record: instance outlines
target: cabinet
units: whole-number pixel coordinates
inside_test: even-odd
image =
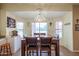
[[[14,37],[10,37],[12,38],[7,40],[9,41],[11,46],[11,50],[13,54],[17,52],[21,47],[21,37],[19,36],[12,36]]]

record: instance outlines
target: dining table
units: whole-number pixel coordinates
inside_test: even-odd
[[[59,39],[55,38],[51,40],[51,45],[54,45],[55,47],[55,56],[59,56],[60,54],[59,41]],[[26,46],[26,40],[21,40],[21,56],[25,56]],[[38,42],[40,42],[40,39],[38,39]],[[39,43],[38,44],[39,46]]]

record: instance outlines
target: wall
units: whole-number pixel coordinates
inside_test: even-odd
[[[62,45],[71,51],[73,51],[73,23],[72,12],[70,12],[66,14],[63,18],[63,37],[61,41],[62,41]]]
[[[1,36],[5,36],[6,34],[6,27],[7,23],[6,18],[6,11],[1,9],[0,16],[1,14],[0,21],[0,26],[1,24],[0,28],[1,32]]]
[[[24,18],[17,16],[16,17],[16,22],[23,22],[24,24],[24,28],[23,33],[24,31],[24,36],[31,36],[31,24],[28,18]]]
[[[26,33],[24,33],[26,37],[27,36],[32,36],[32,23],[31,25],[32,20],[31,22],[32,19],[29,19],[27,18],[24,23],[25,23],[24,27],[25,25],[25,29],[24,32]]]
[[[38,22],[33,20],[35,19],[26,19],[25,22],[26,22],[25,25],[26,26],[25,29],[27,31],[25,31],[27,34],[27,36],[32,36],[32,23],[34,22]],[[46,19],[48,21],[44,21],[44,20],[40,22],[47,22],[48,28],[48,36],[53,36],[54,35],[53,31],[54,32],[53,28],[54,30],[54,23],[55,23],[53,18],[49,19],[50,20]],[[52,23],[51,27],[50,24],[48,23],[52,22]]]
[[[24,23],[24,30],[23,31],[24,32],[24,36],[31,36],[32,33],[32,29],[31,29],[31,22],[30,19],[27,18],[27,19],[17,16],[11,13],[11,12],[7,12],[7,16],[8,16],[15,19],[16,20],[16,24],[17,22],[23,22]],[[12,31],[12,29],[10,29]],[[15,28],[16,31],[16,28]],[[13,30],[14,30],[14,29]]]
[[[46,19],[47,21],[46,20],[48,28],[48,32],[47,35],[49,36],[53,36],[54,34],[54,22],[55,24],[53,17],[50,19]],[[50,27],[50,23],[51,21],[52,25]]]
[[[1,9],[0,11],[0,37],[1,35]]]
[[[11,32],[17,28],[7,28],[6,26],[6,35],[7,37],[12,35]],[[6,11],[6,18],[9,17],[14,18],[12,19],[16,19],[15,16],[10,13]]]
[[[73,47],[75,48],[73,48],[75,52],[79,52],[79,31],[75,31],[75,24],[77,23],[76,20],[77,19],[79,19],[79,5],[74,5],[73,8],[73,44],[74,42]]]
[[[16,22],[16,23],[21,22],[24,24],[23,31],[25,35],[25,20],[27,20],[23,18],[15,15],[13,14],[15,16]]]
[[[18,22],[23,22],[24,24],[24,35],[32,36],[31,35],[31,26],[30,28],[31,24],[29,21],[29,19],[25,19],[21,17],[14,15],[12,13],[5,10],[0,10],[1,11],[0,14],[1,15],[0,18],[0,26],[1,24],[0,28],[0,32],[1,36],[8,36],[12,34],[10,32],[14,30],[16,30],[16,28],[7,28],[7,16],[12,18],[16,20],[16,24]],[[28,25],[29,23],[29,27]],[[29,34],[29,32],[30,32],[30,33]]]
[[[32,36],[32,22],[34,22],[33,19],[28,18],[26,19],[20,17],[15,15],[15,17],[11,12],[7,12],[7,16],[11,17],[17,20],[15,21],[18,22],[23,22],[24,24],[24,35],[27,36]],[[40,21],[43,22],[47,22],[48,28],[48,36],[53,36],[54,34],[54,26],[56,18],[52,19],[54,18],[52,18],[46,21]],[[50,27],[49,23],[52,22],[52,25]],[[12,30],[12,29],[11,28],[11,30]]]
[[[6,18],[7,16],[12,18],[16,20],[16,24],[18,22],[23,22],[24,23],[25,26],[25,24],[24,21],[25,22],[24,18],[20,17],[15,15],[10,12],[7,11],[6,14]],[[16,30],[16,28],[6,28],[6,37],[8,34],[8,37],[11,33],[10,32],[14,30]],[[24,29],[25,27],[24,25]]]
[[[54,31],[50,31],[53,32],[53,36],[56,36],[55,31],[56,33],[56,22],[61,21],[63,24],[63,20],[62,16],[60,17],[54,17],[53,20],[53,27],[50,28]],[[61,45],[63,45],[62,38],[61,36],[59,43]],[[63,25],[62,24],[62,26],[63,26]],[[63,35],[63,34],[62,33],[62,35]]]
[[[55,26],[56,28],[56,23],[57,21],[61,21],[63,24],[63,20],[61,15],[60,17],[54,17],[53,20],[53,27],[52,28],[54,32],[53,34],[54,34],[56,30]],[[62,39],[62,38],[61,37],[61,39]]]
[[[6,34],[6,25],[7,23],[6,23],[6,11],[9,11],[10,12],[10,11],[28,11],[29,10],[30,11],[30,10],[36,11],[37,8],[42,8],[43,10],[47,10],[47,11],[69,11],[72,10],[72,4],[1,4],[1,8],[2,10],[1,10],[1,14],[2,16],[1,16],[1,35],[5,35]],[[27,23],[25,23],[27,26],[26,28],[24,28],[24,32],[26,32],[25,35],[27,35],[28,34],[30,37],[31,33],[28,33],[28,32],[31,32],[31,30],[28,30],[31,29],[30,25],[31,26],[31,22],[28,27],[28,23],[30,22],[28,21],[29,19],[26,19],[26,21]],[[48,30],[49,32],[48,33],[51,33],[51,31],[53,31],[52,29],[51,30],[50,29]],[[53,27],[53,24],[52,27]],[[28,28],[30,28],[28,29]],[[52,7],[51,7],[52,6]],[[55,6],[55,7],[54,6]],[[49,27],[50,28],[50,27]],[[27,32],[26,31],[27,31]],[[49,35],[50,35],[50,34]],[[52,34],[51,34],[52,35]]]
[[[12,54],[17,52],[21,47],[21,37],[19,36],[13,37],[9,36],[11,35],[11,31],[16,30],[16,28],[7,28],[6,26],[6,38],[8,39],[8,43],[9,41],[11,45]],[[6,18],[7,16],[12,18],[16,20],[16,24],[18,22],[23,22],[24,24],[25,20],[24,22],[24,18],[20,17],[15,15],[10,12],[7,11],[6,14]],[[16,44],[17,44],[17,45],[16,46]]]
[[[47,35],[50,36],[54,36],[55,34],[55,22],[58,21],[62,21],[62,18],[60,17],[53,17],[49,19],[46,18],[46,21],[42,20],[44,21],[40,21],[43,22],[47,22],[48,27],[48,31]],[[34,21],[34,19],[29,19],[31,18],[25,20],[25,30],[24,31],[27,35],[28,36],[32,36],[32,23],[37,21]],[[50,27],[50,22],[52,22],[52,25]]]

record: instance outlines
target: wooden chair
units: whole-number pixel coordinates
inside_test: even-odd
[[[40,43],[41,41],[40,48],[40,57],[42,52],[43,51],[47,51],[49,56],[51,56],[51,41],[52,37],[40,37]]]
[[[10,43],[6,43],[2,45],[1,44],[0,51],[0,55],[3,56],[11,56],[12,55],[10,45]]]
[[[32,50],[33,54],[35,49],[36,51],[37,57],[38,55],[38,51],[37,38],[35,37],[26,37],[26,41],[27,49],[27,55],[28,57],[28,52],[31,52]]]

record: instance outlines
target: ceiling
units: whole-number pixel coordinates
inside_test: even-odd
[[[24,18],[28,18],[33,19],[39,14],[38,11],[19,11],[15,12],[9,12],[12,13],[14,15],[19,16]],[[41,15],[47,18],[55,17],[59,17],[63,16],[71,11],[41,11]]]
[[[39,8],[42,8],[43,10],[50,11],[72,11],[72,5],[74,4],[68,3],[2,3],[1,5],[1,9],[9,11],[34,11]]]
[[[46,20],[48,18],[49,19],[53,17],[59,17],[63,16],[67,13],[72,11],[72,5],[74,4],[69,3],[71,4],[65,3],[29,3],[21,4],[23,3],[17,4],[18,3],[12,4],[7,4],[9,3],[5,4],[5,3],[1,5],[1,9],[6,10],[6,11],[18,16],[25,18],[27,18],[34,19],[38,14],[38,13],[37,9],[41,8],[42,9],[41,14],[42,15],[45,17],[46,17]]]

